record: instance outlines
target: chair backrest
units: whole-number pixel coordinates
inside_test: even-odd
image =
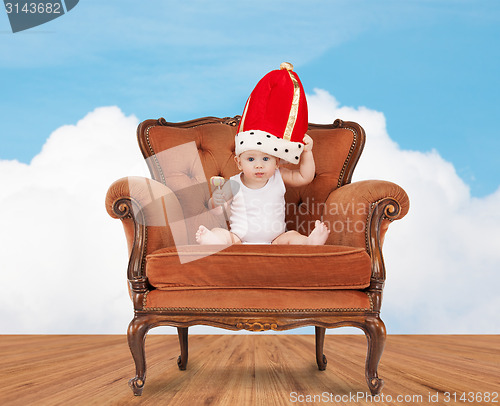
[[[221,225],[219,220],[207,214],[207,203],[210,196],[206,182],[213,176],[221,176],[227,179],[239,172],[234,157],[235,144],[234,139],[238,127],[240,116],[232,118],[222,118],[208,117],[186,122],[170,123],[161,118],[157,120],[146,120],[139,125],[137,132],[139,145],[150,170],[152,178],[168,186],[177,196],[184,211],[185,218],[190,219],[187,226],[190,243],[194,242],[194,234],[199,224],[203,224],[209,228]],[[288,188],[285,197],[287,205],[286,211],[287,228],[296,230],[304,234],[309,234],[313,227],[314,220],[321,218],[324,203],[330,192],[345,184],[350,183],[354,169],[359,159],[365,143],[365,134],[363,129],[358,123],[336,120],[333,124],[327,125],[309,124],[308,134],[314,139],[313,151],[316,167],[315,179],[308,185],[298,188]],[[287,167],[294,168],[291,163]]]

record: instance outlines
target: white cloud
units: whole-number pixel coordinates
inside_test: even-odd
[[[134,116],[126,117],[116,106],[95,109],[73,126],[64,126],[52,133],[41,151],[29,165],[13,161],[0,161],[0,206],[4,213],[0,241],[2,262],[1,271],[3,291],[0,301],[4,317],[0,333],[124,333],[133,312],[126,285],[126,244],[121,224],[107,215],[104,206],[105,192],[113,181],[124,176],[149,176],[137,146],[135,131],[138,121]],[[411,200],[411,211],[402,221],[393,223],[389,228],[384,249],[388,273],[382,313],[390,333],[500,333],[496,311],[500,302],[496,290],[500,260],[498,231],[500,224],[500,188],[495,194],[479,199],[470,197],[469,188],[457,175],[452,164],[442,159],[437,151],[423,152],[401,150],[387,134],[384,114],[365,108],[341,107],[334,97],[321,89],[309,95],[310,119],[315,122],[331,122],[338,117],[359,122],[367,131],[367,144],[355,175],[356,179],[378,178],[396,182],[406,190]],[[228,333],[224,330],[196,327],[193,332]],[[165,333],[175,333],[174,329],[164,329]]]
[[[364,179],[380,179],[392,181],[403,187],[410,197],[410,212],[405,218],[392,224],[387,234],[384,249],[387,277],[382,310],[382,315],[391,333],[500,333],[500,324],[494,312],[500,301],[496,287],[500,282],[500,249],[500,212],[500,188],[492,195],[482,198],[472,198],[468,187],[457,174],[453,165],[442,158],[436,150],[425,152],[403,150],[388,136],[384,114],[362,107],[356,108],[340,106],[338,101],[326,91],[317,89],[308,98],[311,122],[331,123],[337,118],[359,122],[367,133],[366,145],[352,181]],[[422,126],[422,131],[430,130]]]
[[[4,319],[0,333],[121,333],[130,319],[130,304],[126,282],[127,251],[123,232],[119,224],[107,215],[104,204],[106,190],[114,180],[129,174],[147,175],[135,138],[135,132],[138,121],[136,117],[125,117],[117,107],[106,107],[91,112],[74,126],[64,126],[52,133],[40,153],[27,165],[12,161],[0,161],[0,206],[3,212],[0,240],[2,263],[1,269],[3,292],[0,298]]]

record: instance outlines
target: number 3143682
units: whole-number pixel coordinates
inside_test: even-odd
[[[61,14],[61,3],[53,3],[49,2],[45,3],[25,3],[22,5],[16,2],[10,3],[4,3],[8,14],[14,13],[19,14],[19,13],[32,14],[45,14],[43,13],[52,14]]]

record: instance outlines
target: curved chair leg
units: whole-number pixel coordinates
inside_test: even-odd
[[[177,361],[178,366],[180,370],[186,370],[188,359],[188,327],[178,327],[177,330],[178,330],[178,334],[180,346],[181,354],[178,358]]]
[[[384,380],[378,377],[377,368],[385,346],[386,330],[384,323],[379,317],[371,317],[366,319],[363,330],[365,331],[368,343],[367,357],[366,361],[365,374],[366,380],[372,395],[376,395],[380,393],[384,385]]]
[[[322,327],[317,327],[316,325],[315,329],[316,347],[316,360],[318,367],[318,369],[322,371],[326,369],[327,361],[326,357],[323,352],[324,342],[324,340],[326,328]]]
[[[135,316],[133,320],[130,322],[127,333],[128,342],[136,367],[136,376],[129,381],[129,385],[136,396],[142,395],[146,374],[145,345],[145,338],[150,326],[147,318]]]

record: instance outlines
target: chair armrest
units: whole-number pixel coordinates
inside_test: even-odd
[[[142,177],[126,177],[116,181],[109,187],[106,197],[106,210],[111,217],[121,219],[124,229],[127,241],[129,256],[128,281],[146,281],[144,272],[144,268],[146,255],[158,249],[172,246],[176,244],[187,244],[187,234],[183,220],[182,208],[176,196],[171,189],[161,183],[154,180]]]
[[[327,244],[352,246],[365,248],[372,259],[372,278],[382,281],[386,279],[381,250],[386,232],[390,223],[395,220],[403,218],[409,210],[409,199],[405,191],[399,186],[391,182],[376,180],[367,180],[345,185],[331,192],[326,201],[323,214],[323,220],[331,230]]]

